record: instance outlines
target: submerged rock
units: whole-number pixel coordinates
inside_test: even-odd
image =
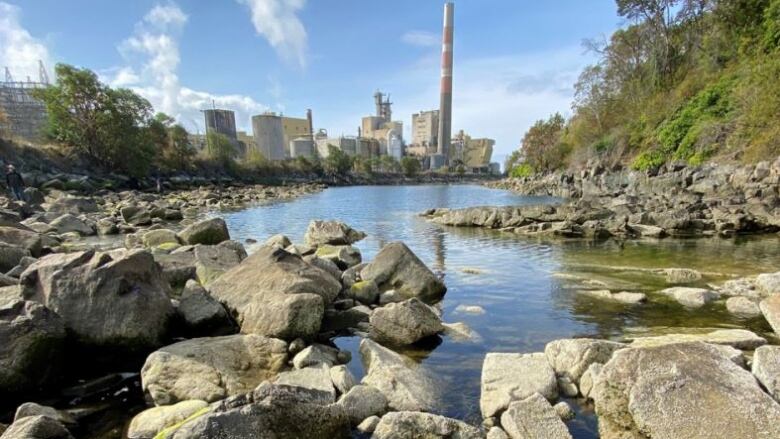
[[[482,434],[480,430],[461,421],[428,413],[408,411],[391,412],[383,416],[373,432],[372,439],[404,439],[408,438],[445,439],[483,439]]]
[[[776,421],[780,416],[780,405],[761,390],[753,376],[726,357],[715,346],[694,342],[639,348],[624,349],[616,352],[612,358],[603,368],[595,384],[592,394],[599,419],[599,431],[603,439],[620,438],[660,437],[711,438],[717,437],[744,438],[772,438],[780,436],[780,425]]]
[[[377,309],[370,315],[370,337],[381,344],[398,345],[407,345],[437,334],[444,330],[440,318],[429,307],[415,297],[406,301],[398,303],[393,303]]]
[[[710,290],[700,288],[678,287],[663,289],[660,293],[671,297],[684,306],[693,308],[697,308],[716,300],[720,297],[718,293]]]
[[[609,290],[580,290],[579,293],[585,295],[595,298],[605,300],[632,305],[643,303],[647,301],[647,296],[643,293],[623,292],[613,293]]]
[[[436,277],[403,242],[394,242],[384,246],[376,256],[361,272],[361,279],[366,280],[372,280],[378,285],[381,291],[393,290],[398,294],[406,298],[418,298],[427,303],[434,303],[440,300],[446,292],[446,288],[440,279]]]
[[[633,347],[642,347],[657,346],[685,342],[691,342],[698,341],[718,345],[727,345],[739,349],[752,350],[767,343],[765,339],[748,330],[736,329],[722,329],[703,334],[672,334],[648,337],[639,337],[634,339],[630,346]]]
[[[518,439],[532,438],[537,439],[571,439],[570,433],[558,414],[545,397],[538,393],[534,393],[530,396],[518,401],[512,402],[501,416],[501,425],[511,439]]]
[[[350,245],[361,240],[366,237],[365,233],[357,231],[345,224],[337,221],[327,221],[315,220],[310,222],[304,237],[305,243],[310,246],[317,247],[323,245]]]
[[[275,376],[286,367],[287,358],[287,344],[283,341],[256,335],[233,335],[228,336],[187,340],[160,349],[151,354],[146,360],[141,372],[142,388],[156,405],[166,405],[193,399],[211,402],[247,392],[262,382]]]
[[[702,279],[701,273],[695,270],[682,268],[669,268],[661,270],[661,272],[665,277],[667,282],[673,284],[683,284],[690,283],[698,281]]]
[[[493,417],[509,407],[511,402],[527,398],[536,392],[548,399],[555,399],[558,395],[558,390],[555,372],[548,362],[544,353],[521,354],[507,353],[488,353],[485,357],[482,370],[480,408],[484,418]]]

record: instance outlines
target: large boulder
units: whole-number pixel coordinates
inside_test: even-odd
[[[26,257],[30,257],[31,254],[29,250],[25,248],[0,242],[0,272],[5,273],[17,266]]]
[[[404,439],[408,438],[445,439],[482,439],[483,435],[480,430],[464,422],[438,415],[427,413],[411,411],[391,412],[383,416],[373,432],[372,439]]]
[[[322,405],[304,388],[263,383],[250,393],[221,402],[208,413],[198,417],[170,431],[170,439],[222,438],[239,439],[332,439],[348,438],[350,434],[348,417],[343,407],[337,404]]]
[[[247,256],[240,243],[236,243],[232,241],[225,241],[217,245],[196,245],[193,251],[196,277],[201,284],[208,285],[230,269],[236,266]],[[240,250],[231,245],[225,245],[231,243],[240,246]]]
[[[97,252],[91,251],[48,255],[29,266],[19,278],[26,298],[44,304],[62,317],[66,326],[76,337],[79,342],[89,345],[137,349],[146,349],[159,346],[165,337],[169,319],[174,313],[168,294],[169,287],[163,280],[158,266],[149,252],[144,250]]]
[[[287,344],[283,341],[256,335],[232,335],[220,337],[191,339],[162,348],[149,355],[141,371],[142,387],[155,405],[168,405],[182,401],[195,399],[211,402],[250,391],[260,383],[274,377],[285,368],[287,360]]]
[[[67,429],[58,421],[48,416],[39,415],[37,416],[31,416],[22,418],[12,424],[2,435],[2,439],[73,439],[73,437]]]
[[[755,350],[752,365],[752,372],[754,375],[769,393],[780,403],[780,346],[762,346]]]
[[[153,439],[160,432],[167,428],[174,426],[191,417],[207,412],[209,405],[205,401],[195,400],[187,400],[168,406],[152,407],[134,416],[128,428],[127,435],[127,439]]]
[[[370,315],[370,337],[381,344],[398,346],[411,344],[428,337],[438,334],[444,330],[439,316],[427,305],[415,298],[399,303],[393,303],[377,309]]]
[[[144,207],[136,205],[128,205],[120,209],[120,213],[124,221],[131,226],[144,226],[152,223],[151,215],[148,209]]]
[[[509,407],[510,403],[527,398],[535,393],[539,393],[546,398],[552,400],[558,396],[558,390],[555,372],[548,362],[544,353],[521,354],[517,353],[488,353],[485,357],[482,370],[480,407],[483,417],[488,418],[496,415]]]
[[[299,257],[278,248],[263,246],[237,266],[226,272],[208,287],[212,296],[224,303],[236,318],[242,333],[251,333],[291,340],[298,338],[310,338],[317,334],[320,328],[326,304],[330,304],[341,290],[341,284],[326,271],[308,264]]]
[[[211,245],[215,245],[230,239],[229,233],[225,221],[221,218],[211,218],[190,225],[179,233],[179,238],[186,244],[193,245],[198,244]]]
[[[177,307],[177,311],[184,325],[186,332],[190,334],[211,335],[224,334],[234,331],[234,325],[231,318],[222,304],[210,296],[207,291],[194,280],[189,280],[185,286]]]
[[[388,403],[387,399],[382,392],[372,386],[362,385],[357,385],[353,387],[338,400],[338,403],[344,407],[350,419],[352,425],[358,425],[366,419],[372,416],[381,416],[386,413]]]
[[[761,274],[757,276],[755,281],[756,287],[761,293],[768,296],[771,295],[780,294],[780,271],[775,273],[767,273]]]
[[[529,397],[519,401],[512,402],[507,409],[501,416],[501,426],[511,439],[571,439],[572,436],[556,411],[544,397],[537,392]]]
[[[145,232],[141,238],[141,241],[144,247],[151,248],[161,247],[164,248],[176,248],[180,243],[177,235],[174,231],[167,229],[158,229]]]
[[[599,419],[599,428],[602,438],[716,438],[780,438],[780,405],[761,389],[753,375],[736,364],[713,345],[698,342],[618,350],[602,369],[591,392]]]
[[[777,294],[765,299],[760,302],[759,307],[765,318],[777,335],[780,336],[780,294]]]
[[[162,270],[162,276],[168,282],[170,286],[177,287],[183,286],[188,280],[196,278],[196,269],[195,262],[194,247],[190,246],[169,253],[155,252],[153,255],[155,260],[160,266]]]
[[[381,291],[393,290],[400,295],[406,298],[411,298],[415,297],[427,303],[433,303],[439,301],[446,292],[446,288],[441,280],[402,242],[394,242],[384,246],[376,256],[361,272],[361,280],[374,281]]]
[[[51,221],[50,226],[56,229],[57,234],[62,234],[75,232],[83,236],[88,236],[96,234],[94,228],[79,218],[78,218],[71,214],[64,214]]]
[[[40,257],[43,246],[41,234],[30,230],[28,230],[12,227],[0,226],[0,242],[12,246],[26,250],[31,255],[35,257]]]
[[[314,220],[310,222],[304,237],[304,240],[307,245],[315,247],[323,245],[350,245],[365,238],[365,233],[357,231],[345,224],[337,221],[328,221]]]
[[[330,376],[330,367],[323,364],[318,365],[305,368],[281,372],[277,377],[272,380],[275,384],[302,388],[306,389],[313,399],[312,400],[324,405],[330,404],[335,402],[337,393]]]
[[[362,339],[359,349],[365,373],[362,384],[372,386],[376,388],[386,396],[390,410],[405,411],[431,411],[439,405],[440,391],[438,384],[429,372],[413,360],[384,347],[369,339]]]
[[[94,199],[86,197],[63,196],[58,198],[50,203],[46,206],[48,212],[63,213],[69,213],[75,215],[83,213],[91,213],[98,212],[98,207]]]
[[[595,339],[563,339],[548,343],[545,348],[545,354],[548,361],[558,376],[564,377],[576,384],[582,375],[592,363],[606,363],[611,357],[615,350],[625,347],[625,344]]]
[[[5,395],[33,391],[53,381],[61,371],[62,359],[66,334],[62,319],[52,311],[36,302],[2,299],[0,303],[0,342],[0,393]]]

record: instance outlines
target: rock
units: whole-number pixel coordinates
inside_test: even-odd
[[[58,410],[52,407],[47,406],[43,406],[33,402],[27,402],[17,407],[14,418],[14,422],[26,417],[37,416],[46,416],[55,420],[64,425],[71,426],[76,426],[77,424],[73,417],[66,412]]]
[[[602,438],[676,437],[683,438],[769,438],[780,437],[780,425],[776,421],[780,416],[780,407],[770,396],[763,392],[753,376],[723,355],[719,349],[705,343],[694,342],[618,350],[603,368],[592,392]]]
[[[336,263],[330,260],[321,258],[314,255],[303,256],[304,261],[327,272],[332,275],[334,279],[339,280],[342,275],[342,271]]]
[[[109,219],[104,218],[97,221],[96,226],[98,235],[103,236],[109,235],[113,235],[118,233],[118,228],[115,222]]]
[[[518,439],[532,438],[539,439],[570,439],[571,436],[567,428],[556,411],[540,393],[535,393],[530,396],[519,401],[512,402],[507,409],[501,416],[501,425],[511,439]]]
[[[64,214],[54,220],[50,224],[51,227],[55,228],[57,233],[60,234],[75,232],[83,236],[95,235],[95,230],[90,226],[80,219],[70,214]]]
[[[39,257],[43,248],[41,235],[38,233],[33,231],[20,229],[12,227],[0,226],[0,242],[4,243],[9,246],[17,247],[25,250],[34,257]]]
[[[318,344],[313,344],[298,352],[293,359],[293,364],[296,369],[300,369],[316,365],[323,365],[332,366],[338,363],[338,350],[329,346]]]
[[[348,297],[352,298],[364,304],[369,305],[375,304],[379,298],[379,289],[375,282],[371,281],[360,281],[353,284],[348,291]]]
[[[349,421],[343,407],[338,404],[322,405],[317,403],[306,389],[264,383],[250,393],[218,404],[212,411],[185,424],[173,432],[171,439],[214,438],[249,439],[263,438],[286,439],[336,439],[349,437]]]
[[[589,398],[595,381],[602,370],[603,364],[599,363],[591,363],[587,370],[584,372],[580,378],[579,385],[579,389],[582,396],[587,399]]]
[[[485,358],[482,370],[480,408],[484,418],[492,417],[509,407],[511,402],[527,398],[535,393],[539,393],[550,400],[555,399],[558,395],[556,375],[543,353],[522,354],[506,353],[488,353]]]
[[[613,293],[609,290],[580,290],[579,293],[582,294],[599,299],[607,300],[625,304],[632,305],[643,303],[647,301],[647,296],[643,293],[624,292]]]
[[[401,346],[411,344],[423,339],[440,333],[444,329],[438,316],[426,305],[415,297],[403,302],[390,304],[375,310],[370,317],[370,337],[381,344],[385,344]]]
[[[193,252],[196,277],[201,284],[207,286],[226,272],[239,264],[244,259],[243,246],[240,251],[225,245],[225,244],[233,241],[225,241],[218,245],[196,245]]]
[[[452,323],[453,324],[443,323],[444,330],[444,334],[451,338],[454,341],[460,343],[479,343],[482,339],[481,335],[464,323],[460,322]]]
[[[336,390],[333,385],[330,375],[330,367],[322,364],[305,368],[282,372],[273,380],[274,384],[295,387],[306,389],[312,400],[322,405],[326,405],[334,403],[336,399]]]
[[[124,221],[131,226],[144,226],[149,225],[153,222],[149,211],[142,207],[135,205],[129,205],[120,209],[120,213]]]
[[[144,246],[148,248],[153,248],[167,244],[173,244],[177,246],[180,244],[178,237],[172,230],[166,229],[158,229],[147,232],[142,236],[141,241]]]
[[[663,289],[660,293],[671,297],[684,306],[693,308],[697,308],[716,300],[719,298],[719,294],[710,290],[700,288],[678,287]]]
[[[38,259],[27,256],[23,256],[19,261],[17,265],[7,271],[6,275],[18,279],[25,270],[33,263]]]
[[[87,197],[80,197],[64,196],[56,199],[47,206],[47,211],[59,213],[69,213],[74,215],[78,215],[84,213],[94,213],[99,211],[98,207],[94,199]]]
[[[20,284],[24,286],[25,297],[42,303],[62,317],[66,327],[81,344],[114,348],[147,349],[160,346],[167,332],[169,319],[174,313],[168,294],[169,288],[162,278],[160,269],[149,252],[144,250],[119,250],[108,252],[95,252],[91,250],[86,252],[47,255],[34,263],[21,275]]]
[[[771,295],[780,294],[780,271],[775,273],[768,274],[761,274],[757,276],[755,282],[757,289],[767,296]]]
[[[142,387],[156,405],[167,405],[187,400],[194,399],[212,402],[249,391],[260,383],[275,376],[285,368],[287,360],[287,344],[283,341],[256,335],[232,335],[220,337],[191,339],[162,348],[149,355],[141,371]]]
[[[695,270],[690,269],[678,268],[670,268],[661,270],[665,277],[667,282],[671,284],[683,284],[690,283],[698,281],[702,279],[701,273]]]
[[[304,237],[305,243],[310,246],[315,247],[323,245],[350,245],[365,238],[365,233],[357,231],[343,223],[335,221],[323,221],[315,220],[310,222]]]
[[[179,233],[179,237],[185,244],[194,245],[198,244],[209,245],[215,245],[230,239],[229,233],[226,224],[222,218],[212,218],[198,222],[189,226]]]
[[[486,439],[509,439],[509,437],[505,431],[499,427],[491,427],[487,433]]]
[[[372,439],[395,439],[418,438],[434,439],[438,438],[445,439],[482,439],[482,434],[479,429],[458,420],[428,413],[410,411],[390,412],[383,416],[373,432]]]
[[[362,361],[366,374],[362,380],[362,384],[373,386],[385,395],[390,410],[428,411],[436,408],[439,402],[440,392],[438,384],[430,374],[419,364],[409,358],[388,349],[369,339],[363,339],[360,343],[360,352]]]
[[[545,356],[557,375],[568,378],[572,383],[577,384],[583,374],[592,363],[606,363],[616,350],[626,347],[625,344],[603,340],[582,338],[584,339],[565,339],[553,341],[547,344],[545,348]]]
[[[576,414],[568,403],[564,401],[561,401],[553,406],[553,408],[561,419],[565,421],[575,418]]]
[[[336,389],[340,394],[344,394],[357,384],[356,379],[346,366],[342,365],[338,365],[330,368],[330,377],[333,384]]]
[[[151,439],[155,438],[157,434],[167,428],[174,426],[199,413],[207,411],[209,406],[206,402],[198,400],[186,400],[170,406],[153,407],[142,412],[133,417],[128,429],[127,435],[128,439]]]
[[[736,315],[744,317],[754,317],[761,314],[758,304],[752,300],[742,296],[735,296],[726,300],[726,307],[729,312]]]
[[[222,304],[210,296],[207,291],[194,280],[189,280],[185,286],[177,308],[178,313],[181,317],[187,329],[188,333],[193,334],[212,335],[227,332],[233,330],[233,324],[229,315]]]
[[[460,304],[455,308],[454,312],[459,313],[471,314],[478,315],[484,314],[485,312],[484,308],[480,306],[476,305],[468,305]]]
[[[371,434],[376,428],[380,421],[380,416],[370,416],[360,423],[356,428],[360,432],[366,434]]]
[[[54,381],[61,372],[66,332],[61,318],[49,309],[35,302],[4,298],[0,303],[0,340],[4,340],[0,347],[0,392],[4,395],[34,391]]]
[[[658,238],[662,238],[667,235],[666,231],[661,227],[649,225],[635,224],[627,224],[626,227],[628,230],[641,237]]]
[[[30,258],[30,251],[25,248],[0,242],[0,272],[7,272],[17,266],[25,258]]]
[[[776,294],[760,302],[759,307],[765,318],[777,335],[780,336],[780,294]]]
[[[780,346],[762,346],[755,350],[753,357],[752,368],[752,373],[764,387],[767,391],[776,401],[780,402]]]
[[[27,202],[32,205],[40,205],[45,202],[45,198],[42,192],[38,188],[32,187],[28,187],[24,189],[24,197]]]
[[[264,245],[274,247],[278,247],[282,249],[285,249],[293,244],[287,236],[281,234],[277,234],[270,237],[265,241]]]
[[[647,337],[639,337],[634,339],[630,346],[633,347],[639,347],[658,346],[668,344],[699,341],[712,344],[730,346],[739,349],[752,350],[767,343],[765,338],[760,337],[751,331],[739,329],[723,329],[704,334],[675,334]]]
[[[352,425],[358,425],[366,419],[372,416],[383,416],[387,411],[388,401],[382,392],[372,386],[362,385],[355,385],[339,399],[338,404],[342,405],[348,415]]]
[[[572,382],[570,378],[563,376],[565,377],[557,377],[557,385],[560,392],[564,396],[572,398],[577,396],[579,393],[579,391],[576,383]]]
[[[446,292],[446,287],[419,259],[403,242],[394,242],[384,246],[376,256],[361,272],[361,279],[366,280],[372,280],[377,284],[381,291],[393,290],[404,298],[418,298],[427,303],[434,303],[440,300]]]
[[[341,290],[341,284],[325,271],[306,263],[299,256],[293,255],[283,250],[270,247],[261,247],[252,255],[224,274],[209,286],[210,293],[228,307],[239,323],[242,333],[252,333],[290,340],[300,337],[306,339],[318,334],[323,317],[325,305],[331,303]]]
[[[402,302],[407,299],[402,296],[402,295],[393,290],[389,290],[384,292],[380,293],[379,300],[379,305],[382,306],[392,303]]]
[[[318,258],[328,260],[334,263],[341,271],[357,265],[362,262],[362,257],[360,252],[356,247],[350,246],[339,246],[329,245],[325,244],[317,248],[315,255]]]
[[[73,439],[73,437],[63,425],[54,419],[47,416],[40,415],[25,417],[13,423],[2,435],[2,439]]]

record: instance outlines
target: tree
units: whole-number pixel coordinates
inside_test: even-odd
[[[389,173],[396,173],[401,172],[401,166],[399,162],[395,157],[387,155],[383,155],[385,156],[380,156],[380,166],[383,171]]]
[[[228,165],[232,160],[236,153],[235,146],[229,138],[223,134],[213,131],[212,131],[207,134],[207,153],[210,158],[224,165]]]
[[[340,149],[332,145],[328,145],[328,154],[323,163],[323,167],[326,174],[333,176],[345,176],[353,166],[353,159],[347,154]]]
[[[101,83],[92,71],[58,63],[56,69],[57,83],[42,89],[34,90],[34,97],[41,100],[46,107],[48,116],[48,131],[50,136],[84,154],[98,164],[109,168],[127,172],[133,175],[140,176],[145,174],[154,155],[154,149],[142,128],[148,125],[151,119],[152,108],[149,102],[128,89],[113,89]]]
[[[404,174],[407,177],[413,177],[417,175],[421,170],[421,166],[419,160],[413,157],[406,156],[401,158],[400,164]]]
[[[561,141],[565,125],[565,120],[562,115],[556,113],[547,120],[539,120],[531,127],[525,135],[522,141],[523,153],[528,164],[534,169],[544,171],[551,171],[560,168],[564,163],[567,148]]]

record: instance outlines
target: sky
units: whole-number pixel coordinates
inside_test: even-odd
[[[361,117],[374,113],[373,94],[378,89],[392,96],[394,119],[404,122],[406,139],[411,138],[411,114],[438,108],[443,0],[144,0],[122,1],[88,0],[0,0],[0,66],[9,66],[15,79],[38,78],[38,60],[43,60],[51,77],[57,62],[93,69],[109,85],[131,88],[147,98],[157,110],[171,114],[191,132],[203,132],[202,109],[215,107],[235,110],[238,129],[251,131],[250,116],[268,111],[304,118],[306,109],[313,110],[315,128],[325,128],[332,136],[356,134]],[[523,134],[534,122],[556,111],[569,114],[575,80],[584,66],[594,61],[594,55],[584,50],[583,40],[606,38],[621,25],[613,0],[456,0],[453,95],[453,130],[464,129],[469,135],[496,139],[493,161],[500,161],[518,146]]]

